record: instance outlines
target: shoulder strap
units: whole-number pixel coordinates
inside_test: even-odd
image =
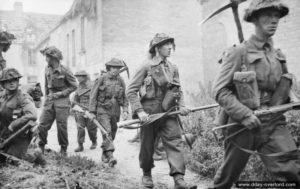
[[[242,44],[241,42],[242,49],[243,47],[243,52],[241,60],[241,71],[248,71],[249,67],[249,63],[247,58],[248,50],[247,42],[245,40]]]

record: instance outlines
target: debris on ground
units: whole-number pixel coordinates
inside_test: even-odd
[[[50,189],[54,188],[59,189],[59,188],[64,189],[116,189],[126,188],[137,189],[139,188],[139,184],[136,180],[134,181],[125,178],[117,169],[111,168],[105,164],[99,164],[88,158],[77,155],[66,157],[61,156],[58,152],[50,151],[51,152],[46,152],[45,157],[47,160],[47,165],[44,167],[32,165],[26,162],[21,162],[18,166],[7,164],[0,164],[0,189]]]

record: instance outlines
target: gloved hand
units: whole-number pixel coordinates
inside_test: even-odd
[[[186,116],[192,111],[190,109],[185,107],[181,107],[180,110],[180,115],[185,116]]]
[[[251,116],[247,117],[243,120],[242,119],[242,124],[248,128],[250,130],[251,130],[257,127],[261,126],[261,123],[259,119],[253,114]]]
[[[137,113],[138,116],[141,121],[144,122],[148,120],[149,118],[149,113],[148,115],[145,111],[141,111]]]
[[[127,120],[129,116],[128,112],[127,111],[123,111],[123,112],[122,116],[123,120]]]

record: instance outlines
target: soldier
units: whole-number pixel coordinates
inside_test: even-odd
[[[285,57],[280,50],[274,48],[272,37],[275,33],[280,19],[288,14],[289,8],[279,0],[253,0],[244,15],[244,20],[253,23],[255,27],[255,33],[251,36],[249,40],[228,50],[222,59],[222,65],[220,73],[216,80],[214,88],[215,99],[225,111],[229,115],[227,123],[236,122],[241,123],[241,126],[231,127],[225,130],[225,137],[229,136],[245,126],[249,129],[234,136],[229,139],[225,140],[225,157],[223,163],[215,175],[213,188],[228,189],[237,181],[248,160],[251,153],[258,153],[261,159],[276,181],[293,181],[300,185],[300,174],[299,153],[291,135],[285,126],[287,125],[283,113],[277,113],[273,115],[264,116],[259,118],[253,114],[253,110],[264,107],[273,106],[275,92],[282,89],[278,86],[284,78],[291,80],[291,76],[288,72]]]
[[[35,104],[36,109],[37,108],[40,108],[41,106],[41,98],[43,95],[43,91],[42,93],[41,87],[39,82],[37,82],[34,86],[29,88],[27,91],[27,92],[32,98]]]
[[[166,94],[179,86],[179,91],[181,95],[182,93],[180,89],[178,69],[174,64],[167,60],[171,53],[172,48],[175,48],[174,38],[170,37],[163,33],[157,34],[150,43],[149,53],[151,57],[142,63],[129,85],[126,93],[132,109],[134,116],[137,116],[142,122],[148,120],[150,114],[165,112],[171,107],[164,107],[164,103]],[[174,179],[176,189],[197,188],[197,186],[189,186],[184,180],[185,168],[183,150],[183,142],[181,138],[181,133],[177,116],[173,117],[168,117],[141,128],[140,133],[140,138],[141,142],[140,147],[140,154],[139,156],[140,166],[143,170],[142,185],[148,188],[153,188],[154,186],[152,179],[151,171],[154,166],[153,156],[156,136],[159,135],[162,139],[167,156],[168,162],[170,166],[170,174]],[[182,94],[174,105],[180,107],[181,115],[186,115],[191,111],[184,107],[183,97]],[[140,99],[138,93],[140,90]]]
[[[89,110],[105,128],[109,134],[109,138],[103,135],[103,141],[101,146],[102,150],[102,161],[110,164],[108,165],[113,166],[118,162],[113,156],[114,149],[113,141],[115,138],[117,130],[117,123],[120,119],[120,112],[121,114],[120,106],[122,106],[123,114],[123,120],[127,119],[128,115],[128,102],[125,96],[125,83],[123,79],[119,74],[119,70],[124,66],[123,61],[115,58],[113,58],[104,65],[106,65],[107,73],[105,73],[96,80],[91,92]]]
[[[95,149],[97,146],[97,126],[90,120],[83,115],[78,113],[75,114],[78,132],[77,135],[78,146],[75,150],[75,152],[80,152],[84,150],[83,144],[85,139],[85,127],[87,128],[89,137],[92,142],[90,149]],[[89,76],[87,72],[83,70],[84,71],[77,71],[75,75],[77,79],[79,82],[79,88],[76,90],[74,98],[74,103],[78,103],[84,107],[88,107],[86,109],[88,110],[90,96],[90,92],[85,93],[92,88],[89,78]]]
[[[56,119],[58,142],[61,147],[60,151],[62,155],[66,155],[68,144],[67,121],[69,114],[70,106],[70,102],[69,97],[70,93],[77,89],[77,83],[76,79],[70,70],[59,63],[63,58],[60,50],[53,46],[41,50],[41,53],[46,56],[46,60],[48,64],[45,71],[45,91],[46,97],[42,113],[40,117],[39,132],[40,141],[39,142],[39,146],[44,152],[44,147],[47,143],[47,139],[48,131],[51,127],[55,119]]]
[[[17,131],[27,124],[29,120],[36,121],[37,117],[37,112],[31,97],[27,93],[23,93],[19,88],[19,80],[22,76],[20,74],[16,69],[12,68],[5,68],[0,75],[0,84],[3,86],[4,90],[0,95],[0,139],[2,140],[6,139],[13,133]],[[45,161],[39,151],[35,151],[31,153],[27,153],[27,150],[32,138],[32,132],[24,132],[18,136],[6,147],[2,151],[13,156],[27,160],[31,162],[45,164]]]
[[[11,43],[12,45],[12,40],[16,39],[14,35],[9,33],[5,31],[1,31],[0,34],[0,71],[4,69],[5,67],[6,69],[6,60],[3,58],[2,53],[3,52],[7,52],[7,51],[10,47]]]

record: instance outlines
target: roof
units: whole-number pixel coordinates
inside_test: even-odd
[[[43,43],[49,39],[49,37],[53,31],[54,31],[63,24],[69,20],[70,20],[76,17],[80,14],[84,15],[85,16],[89,19],[97,19],[97,0],[74,0],[72,5],[68,12],[64,15],[61,18],[57,23],[50,28],[45,36],[39,40],[39,41],[34,48],[35,49],[37,50]]]
[[[62,17],[61,15],[54,15],[35,13],[20,12],[12,11],[0,11],[0,26],[1,26],[0,30],[4,29],[12,33],[16,36],[17,40],[14,42],[20,43],[24,42],[26,38],[26,33],[30,32],[34,34],[35,34],[36,39],[34,41],[38,41],[43,38],[44,38],[48,31],[55,26]]]

